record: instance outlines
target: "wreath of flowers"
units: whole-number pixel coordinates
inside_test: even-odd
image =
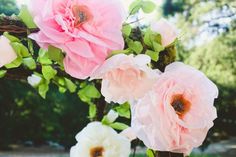
[[[171,154],[179,153],[181,156],[190,154],[193,148],[201,145],[205,138],[209,129],[213,126],[213,120],[217,118],[216,109],[213,104],[218,95],[218,90],[215,84],[206,77],[203,73],[192,67],[183,63],[175,61],[176,57],[177,31],[175,27],[166,20],[162,19],[142,28],[126,23],[127,16],[135,16],[140,9],[148,13],[156,8],[151,1],[137,0],[132,3],[130,7],[129,15],[126,12],[120,0],[33,0],[29,7],[23,7],[19,15],[15,17],[1,16],[0,32],[4,35],[0,35],[0,77],[27,79],[29,84],[36,88],[41,96],[45,98],[51,82],[56,84],[62,93],[68,90],[73,93],[77,92],[80,99],[90,105],[89,116],[92,122],[76,135],[77,144],[71,148],[70,157],[128,157],[130,153],[131,141],[138,138],[150,149],[146,152],[150,157],[167,152]],[[131,110],[131,126],[116,121],[119,116],[129,118]],[[110,110],[107,114],[104,106],[108,104]],[[123,131],[118,134],[114,129]]]

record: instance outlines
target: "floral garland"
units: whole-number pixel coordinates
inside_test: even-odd
[[[76,135],[77,144],[70,151],[70,157],[128,157],[130,153],[131,141],[138,137],[149,149],[147,153],[149,157],[160,156],[165,152],[170,156],[177,153],[186,155],[190,154],[193,148],[201,145],[205,138],[208,131],[213,125],[213,121],[217,116],[216,109],[213,104],[218,95],[218,90],[215,84],[208,79],[203,73],[181,62],[175,62],[177,37],[177,30],[164,18],[144,28],[134,27],[125,21],[127,14],[120,0],[33,0],[28,8],[24,7],[14,21],[23,22],[22,26],[10,24],[4,27],[8,17],[0,17],[0,30],[3,34],[0,38],[0,78],[11,78],[11,76],[18,73],[17,69],[23,69],[26,73],[28,82],[39,91],[40,95],[45,98],[50,83],[55,83],[61,92],[68,90],[72,93],[76,91],[78,83],[80,87],[78,94],[82,101],[90,104],[90,119],[96,121],[91,123]],[[151,1],[135,0],[130,7],[130,15],[134,16],[140,9],[149,14],[155,7]],[[129,118],[129,107],[131,111],[131,127],[119,122],[115,122],[118,116]],[[104,110],[107,103],[120,105],[113,108],[104,117]],[[99,99],[103,102],[96,105],[94,99]],[[100,93],[97,89],[101,87],[101,94],[106,102],[102,100]],[[114,129],[123,130],[119,135]],[[27,35],[20,38],[19,32]],[[40,50],[36,52],[39,44]],[[18,32],[14,26],[18,26]]]

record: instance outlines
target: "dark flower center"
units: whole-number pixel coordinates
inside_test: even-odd
[[[183,97],[183,95],[177,95],[173,96],[171,104],[174,109],[175,110],[177,115],[181,118],[183,118],[184,115],[190,110],[191,104],[190,102]]]
[[[102,147],[94,147],[96,148],[92,148],[90,151],[90,157],[103,157],[104,148]]]
[[[75,5],[72,7],[72,11],[75,18],[75,27],[78,27],[85,22],[91,19],[92,17],[87,6],[79,5]]]

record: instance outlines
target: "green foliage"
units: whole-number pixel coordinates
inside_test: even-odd
[[[134,14],[138,13],[138,12],[141,8],[144,13],[149,13],[153,12],[156,7],[155,3],[151,2],[153,1],[147,0],[134,0],[129,7],[129,11],[130,15],[134,15]]]
[[[154,152],[150,149],[147,149],[146,152],[147,157],[155,157],[155,156]]]
[[[124,130],[128,128],[129,126],[123,123],[117,122],[110,124],[109,126],[113,128],[113,129],[120,130]]]
[[[63,65],[63,62],[64,56],[62,52],[63,51],[55,47],[51,46],[49,46],[48,49],[48,53],[49,57],[48,55],[49,59],[51,59],[53,61],[57,62],[58,64]]]
[[[34,22],[32,17],[27,7],[28,6],[23,5],[21,8],[19,15],[18,14],[19,17],[24,23],[28,28],[37,28],[37,27]]]
[[[54,78],[57,73],[57,71],[50,66],[46,65],[44,66],[42,66],[42,73],[44,77],[47,81],[49,81]]]
[[[130,119],[130,105],[127,103],[120,105],[116,107],[115,106],[115,111],[120,115],[118,116],[124,117]]]

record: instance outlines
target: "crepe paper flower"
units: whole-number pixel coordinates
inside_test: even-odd
[[[1,46],[0,53],[0,67],[1,67],[12,62],[13,61],[17,58],[17,54],[16,53],[10,44],[10,40],[4,36],[2,36],[4,35],[0,36],[0,48]]]
[[[131,127],[128,128],[124,130],[120,133],[121,135],[127,138],[131,141],[132,141],[137,138],[136,134],[135,133]]]
[[[99,122],[92,122],[87,125],[81,132],[76,135],[77,144],[71,148],[70,153],[70,157],[129,157],[131,145],[129,140],[121,135],[108,126],[103,125]]]
[[[133,101],[142,97],[145,93],[151,89],[159,74],[159,71],[154,71],[146,65],[149,64],[151,60],[149,56],[141,54],[134,57],[133,55],[118,54],[113,56],[105,61],[103,65],[102,65],[91,75],[91,79],[102,79],[102,83],[101,92],[107,102],[109,103],[112,101],[116,103],[122,104],[128,101]]]
[[[47,49],[49,45],[62,49],[66,54],[64,62],[65,71],[75,78],[82,79],[86,79],[99,65],[103,63],[107,56],[114,50],[118,50],[123,49],[124,43],[121,30],[124,17],[124,11],[122,3],[118,0],[53,0],[35,0],[31,1],[30,8],[34,21],[40,30],[38,33],[31,34],[29,37],[33,39],[43,48]]]
[[[34,74],[33,74],[27,78],[27,80],[30,85],[34,87],[38,85],[39,85],[40,81],[41,83],[42,78],[41,77]]]
[[[205,138],[209,129],[213,126],[213,120],[217,118],[216,108],[213,106],[214,100],[218,95],[218,90],[215,84],[208,79],[203,73],[189,66],[179,62],[175,62],[167,66],[164,73],[159,78],[156,82],[154,88],[135,104],[131,105],[132,121],[131,125],[138,138],[142,140],[147,147],[159,151],[169,151],[179,153],[189,154],[193,148],[201,145]]]
[[[173,43],[177,38],[178,34],[177,28],[174,27],[170,22],[163,18],[161,19],[157,22],[151,24],[151,30],[160,34],[161,35],[161,39],[162,45],[166,47]]]

